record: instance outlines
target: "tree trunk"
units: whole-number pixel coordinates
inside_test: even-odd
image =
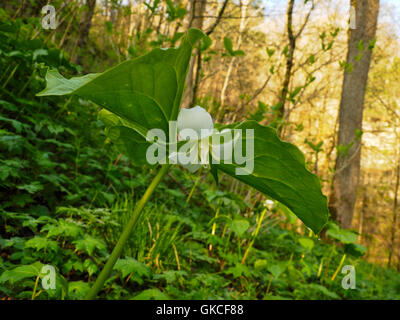
[[[294,0],[289,0],[288,4],[287,13],[287,24],[286,24],[289,43],[288,46],[288,50],[286,54],[286,67],[285,74],[280,94],[279,105],[277,112],[276,118],[283,121],[285,114],[285,108],[286,100],[289,89],[290,81],[292,73],[294,54],[296,47],[296,38],[293,32],[293,16]],[[280,137],[282,130],[283,126],[278,123],[277,126],[277,132]]]
[[[397,162],[395,188],[393,206],[393,212],[391,230],[391,235],[389,247],[388,264],[387,263],[388,268],[390,268],[392,263],[393,252],[395,248],[396,236],[397,226],[398,222],[397,224],[398,198],[399,187],[400,173],[400,159],[398,158]]]
[[[339,112],[338,146],[351,147],[345,152],[338,153],[335,166],[335,175],[333,179],[331,196],[329,205],[332,216],[342,227],[347,228],[351,227],[359,180],[361,148],[361,139],[357,138],[357,131],[362,129],[362,123],[365,93],[370,65],[373,45],[376,32],[379,9],[379,0],[351,0],[351,5],[356,8],[356,29],[349,29],[349,38],[347,58],[347,63],[345,68],[340,107]]]
[[[216,120],[222,121],[227,89],[229,84],[230,79],[236,58],[237,57],[231,57],[227,72],[224,81],[220,96],[220,105],[216,116]],[[235,50],[239,50],[242,42],[242,35],[245,29],[247,12],[250,1],[248,0],[240,0],[241,13],[240,20],[239,31],[235,47]]]
[[[196,55],[197,63],[196,72],[194,78],[194,82],[191,97],[191,103],[192,107],[195,104],[200,81],[200,76],[202,68],[202,54],[201,50],[197,50],[197,57]],[[228,3],[228,0],[224,0],[224,1],[220,10],[219,11],[217,18],[206,33],[207,37],[208,35],[209,37],[219,23],[225,10]]]
[[[289,92],[291,80],[293,76],[294,59],[294,55],[296,50],[296,44],[298,39],[303,32],[309,20],[311,14],[314,9],[314,0],[311,0],[311,7],[305,17],[304,21],[300,26],[297,32],[294,31],[293,22],[293,13],[295,4],[295,0],[288,0],[288,4],[286,13],[286,17],[287,21],[286,26],[288,41],[287,49],[285,53],[286,62],[286,66],[284,78],[281,89],[279,93],[278,109],[275,116],[276,127],[278,136],[282,137],[283,133],[284,125],[285,118],[289,116],[286,111],[286,103]]]
[[[85,11],[84,16],[80,25],[79,39],[78,40],[77,44],[80,49],[86,48],[90,30],[92,18],[94,14],[96,4],[96,0],[86,0],[86,4],[87,8]],[[76,61],[77,64],[81,64],[82,60],[82,54],[78,53]]]
[[[203,15],[206,5],[206,0],[190,0],[191,8],[190,15],[189,28],[195,28],[202,29],[203,23]],[[194,73],[196,62],[196,58],[198,53],[195,49],[195,53],[192,58],[190,64],[186,81],[186,87],[183,99],[183,107],[191,107],[191,105],[194,100],[193,93],[194,95],[193,87],[194,89]]]

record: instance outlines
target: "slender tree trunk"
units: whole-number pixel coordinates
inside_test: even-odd
[[[200,78],[202,66],[202,54],[200,50],[196,50],[198,51],[196,57],[196,71],[195,73],[193,87],[191,97],[191,103],[189,103],[193,106],[196,102],[196,99],[200,81]]]
[[[87,11],[85,11],[84,16],[80,25],[79,39],[78,40],[77,44],[80,49],[86,48],[90,30],[93,15],[94,15],[95,8],[96,4],[96,0],[86,0]],[[82,56],[79,52],[76,59],[76,64],[81,64],[82,60]]]
[[[218,112],[216,116],[216,120],[222,120],[222,113],[224,106],[226,97],[226,93],[229,83],[235,60],[236,60],[235,57],[231,57],[231,58],[226,75],[224,81],[220,96],[220,106],[218,110]],[[236,46],[235,50],[239,50],[241,45],[242,39],[242,35],[244,31],[246,24],[246,18],[248,7],[251,1],[247,0],[243,0],[239,3],[241,3],[241,16],[240,21],[239,32],[238,37],[236,42]]]
[[[282,131],[284,127],[283,122],[285,118],[289,116],[286,111],[286,102],[289,91],[290,85],[291,80],[293,76],[294,56],[296,49],[297,40],[301,35],[305,28],[309,20],[311,14],[314,8],[314,0],[311,0],[311,7],[305,17],[304,22],[300,26],[297,32],[294,31],[293,22],[293,15],[295,0],[288,0],[288,5],[286,15],[287,20],[286,27],[288,42],[287,49],[285,53],[286,61],[286,66],[284,78],[281,89],[279,94],[278,107],[275,119],[277,127],[277,134],[280,136],[284,135]]]
[[[362,130],[362,123],[365,93],[371,60],[373,39],[375,39],[379,9],[379,0],[351,0],[351,5],[356,8],[356,29],[349,29],[349,38],[347,58],[347,65],[345,69],[339,113],[339,121],[338,146],[351,146],[348,151],[337,155],[335,167],[335,174],[333,180],[331,196],[329,205],[331,214],[339,223],[343,228],[350,228],[352,223],[353,214],[356,198],[357,189],[359,182],[361,147],[361,139],[357,139],[357,130]]]
[[[183,107],[190,107],[194,100],[194,81],[195,83],[194,73],[196,66],[197,55],[199,54],[197,48],[191,60],[186,81],[186,87],[183,99]],[[189,25],[188,28],[195,28],[202,29],[203,25],[203,16],[206,6],[206,0],[190,0],[191,6]]]
[[[362,238],[364,230],[363,225],[364,227],[364,217],[368,207],[368,199],[367,188],[365,184],[363,188],[363,193],[360,211],[359,216],[359,222],[358,231],[359,235],[358,240],[360,241]]]
[[[197,61],[196,72],[195,74],[193,87],[191,101],[191,105],[194,105],[196,100],[197,95],[200,81],[200,76],[202,68],[202,53],[199,49],[196,57]],[[219,23],[226,8],[228,1],[229,0],[224,0],[224,1],[220,10],[219,11],[217,18],[206,33],[207,37],[208,35],[209,37]]]
[[[293,32],[293,16],[294,0],[289,0],[287,10],[287,33],[289,42],[288,47],[286,54],[286,68],[279,101],[279,107],[277,111],[276,119],[283,121],[285,114],[285,109],[286,99],[288,92],[292,73],[294,54],[296,47],[296,38]],[[282,129],[282,125],[278,124],[277,129],[278,135],[281,135]]]
[[[397,227],[397,223],[398,197],[399,186],[400,174],[400,160],[399,157],[397,161],[395,189],[394,195],[393,208],[393,215],[391,229],[391,236],[389,248],[388,263],[388,268],[390,268],[391,267],[393,252],[395,248],[396,235]]]
[[[74,9],[70,11],[72,12],[70,16],[70,18],[67,25],[62,37],[59,43],[59,47],[62,48],[63,48],[64,43],[66,38],[69,33],[69,31],[72,25],[75,20],[75,18],[79,10],[79,6],[77,4]]]

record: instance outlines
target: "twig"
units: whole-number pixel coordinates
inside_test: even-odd
[[[209,36],[214,30],[219,23],[221,19],[227,5],[228,1],[229,0],[225,0],[222,6],[214,23],[213,24],[206,33],[207,36]]]

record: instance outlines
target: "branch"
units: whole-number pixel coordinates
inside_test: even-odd
[[[214,30],[219,23],[221,19],[227,5],[228,1],[229,0],[225,0],[219,12],[216,20],[210,28],[206,33],[207,36],[209,36]]]
[[[312,0],[312,5],[307,15],[303,24],[300,29],[296,34],[294,37],[297,39],[300,36],[308,22],[309,19],[312,11],[313,11],[314,7],[315,7],[314,0]]]
[[[264,83],[260,88],[256,90],[254,94],[245,104],[245,106],[249,104],[263,91],[269,82],[269,81],[271,78],[271,73],[267,78]]]

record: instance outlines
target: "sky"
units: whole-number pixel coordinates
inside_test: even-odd
[[[393,31],[400,37],[400,0],[380,0],[381,7],[379,21],[387,21],[391,24],[393,24]],[[287,0],[259,0],[263,5],[265,9],[264,11],[265,15],[269,15],[273,16],[278,17],[282,16],[284,22],[287,4]],[[349,4],[350,0],[323,0],[325,1],[329,1],[336,6],[346,11],[344,17],[347,24],[348,16]],[[122,4],[128,4],[128,0],[122,0]],[[303,0],[297,0],[296,2],[297,4],[303,2]],[[238,2],[238,0],[234,0],[232,1]]]
[[[393,30],[400,38],[400,0],[380,0],[380,5],[381,9],[380,11],[379,22],[386,21],[393,25]],[[279,16],[281,15],[284,20],[287,4],[287,0],[261,0],[265,9],[264,11],[266,15]],[[347,24],[349,6],[350,0],[326,0],[339,7],[346,11],[344,17]],[[297,0],[296,3],[299,3],[303,1]]]

